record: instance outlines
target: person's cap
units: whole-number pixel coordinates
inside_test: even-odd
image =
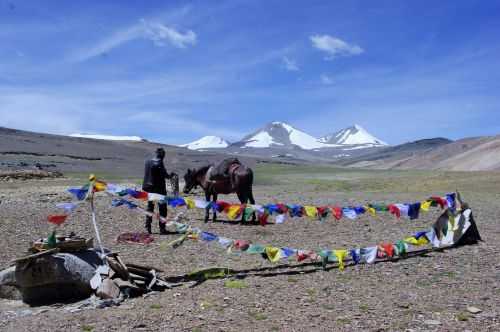
[[[165,153],[165,150],[161,147],[160,147],[156,149],[156,153]]]

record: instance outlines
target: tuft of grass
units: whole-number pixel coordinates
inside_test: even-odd
[[[248,287],[248,286],[244,281],[238,280],[228,280],[224,282],[224,286],[227,288],[236,289],[243,289]]]
[[[452,271],[446,271],[448,272],[443,272],[443,274],[442,275],[450,278],[454,278],[456,277],[456,273]]]
[[[347,324],[351,323],[351,319],[350,319],[346,317],[340,317],[336,319],[337,323],[342,324]]]
[[[291,283],[295,283],[299,281],[298,279],[290,276],[290,277],[287,278],[287,281]]]
[[[367,312],[369,310],[369,306],[365,304],[360,304],[359,307],[360,310],[364,312]]]
[[[317,292],[316,293],[316,289],[312,288],[310,288],[306,290],[307,294],[311,297],[312,297],[316,296]]]
[[[154,310],[162,309],[163,307],[162,305],[158,304],[151,304],[150,307],[150,309],[156,309]]]
[[[267,316],[263,314],[258,312],[251,311],[247,314],[249,314],[249,316],[258,321],[262,321],[267,319],[268,318]]]
[[[456,315],[457,320],[460,321],[468,321],[470,317],[469,316],[467,313],[461,312]]]
[[[82,331],[85,332],[92,332],[94,330],[94,326],[88,325],[83,325],[81,328]]]

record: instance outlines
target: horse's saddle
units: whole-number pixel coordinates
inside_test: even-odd
[[[241,167],[241,165],[240,161],[236,158],[227,158],[220,162],[218,165],[210,167],[209,171],[210,176],[208,178],[211,180],[223,180],[229,178],[240,165]]]
[[[237,158],[231,159],[222,161],[219,165],[210,167],[207,172],[206,177],[209,181],[216,182],[229,182],[234,189],[234,173],[241,165]]]

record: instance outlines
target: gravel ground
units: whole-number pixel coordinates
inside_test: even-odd
[[[125,261],[156,266],[164,270],[166,276],[173,276],[208,267],[228,267],[235,270],[252,269],[250,275],[236,283],[228,283],[228,279],[209,280],[200,284],[186,284],[168,291],[126,301],[118,307],[87,310],[71,313],[61,307],[30,308],[17,301],[0,299],[0,330],[5,331],[235,331],[366,331],[500,331],[500,264],[498,256],[500,236],[499,217],[499,192],[483,192],[476,186],[472,192],[463,192],[464,198],[470,203],[484,243],[392,262],[384,262],[372,265],[349,266],[342,272],[335,268],[326,271],[316,266],[291,262],[289,266],[272,264],[254,255],[228,255],[216,245],[188,241],[175,251],[161,244],[174,240],[177,235],[155,236],[155,242],[148,246],[117,244],[114,239],[122,232],[143,230],[143,217],[125,208],[111,208],[107,197],[97,200],[98,218],[105,245],[120,254]],[[223,236],[250,240],[258,243],[307,249],[344,248],[374,245],[384,241],[396,241],[418,230],[429,228],[440,213],[435,209],[415,221],[398,220],[388,214],[382,214],[375,218],[364,216],[354,221],[344,219],[337,221],[330,219],[324,224],[304,218],[291,219],[280,225],[256,226],[223,222],[203,224],[201,211],[189,211],[192,224]],[[71,199],[64,187],[50,179],[5,185],[0,184],[0,230],[2,234],[0,257],[0,267],[25,252],[31,240],[48,234],[50,229],[45,220],[47,214],[54,212],[54,204]],[[323,191],[311,186],[256,186],[255,195],[258,203],[281,201],[289,203],[337,204],[344,205],[368,202],[400,202],[415,201],[443,192],[408,192],[400,193],[376,192],[360,193]],[[62,228],[62,232],[73,231],[82,236],[93,237],[88,208],[82,206]],[[480,313],[472,314],[467,309],[470,305],[482,309]],[[234,201],[235,197],[227,196],[227,200]]]

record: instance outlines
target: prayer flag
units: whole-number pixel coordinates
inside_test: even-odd
[[[218,239],[217,235],[207,232],[202,232],[200,236],[200,237],[203,241],[207,241],[208,242],[213,241]]]
[[[346,257],[348,253],[348,251],[346,250],[334,250],[334,254],[337,260],[339,265],[339,268],[342,272],[344,269],[344,260]]]
[[[304,211],[305,209],[306,216],[313,218],[318,216],[318,212],[316,207],[314,206],[304,206]]]
[[[422,210],[426,212],[429,211],[430,207],[432,202],[429,200],[425,200],[427,201],[422,202],[420,207],[421,209]]]
[[[242,251],[246,251],[249,248],[250,242],[245,240],[235,240],[234,243],[234,247]]]
[[[377,256],[378,247],[376,246],[372,246],[374,247],[368,247],[360,249],[360,255],[362,259],[366,262],[370,264],[374,262]]]
[[[353,261],[355,264],[359,264],[361,260],[361,256],[360,249],[352,249],[350,252],[351,257]]]
[[[195,202],[195,206],[198,208],[205,209],[209,206],[211,202],[203,200],[197,199],[195,199],[194,202]]]
[[[65,222],[68,216],[66,215],[49,215],[47,218],[49,223],[55,224],[55,225],[59,226]]]
[[[281,254],[281,252],[280,248],[274,247],[266,247],[265,250],[267,257],[272,263],[274,263],[278,262],[281,257],[280,252]]]
[[[186,205],[188,209],[192,209],[196,207],[195,201],[191,198],[184,198]]]
[[[71,213],[78,205],[74,203],[59,203],[55,205],[57,206],[56,207],[60,209],[64,209],[66,213]]]
[[[275,220],[276,224],[282,224],[285,220],[287,215],[285,214],[280,214],[276,216]]]
[[[355,210],[352,208],[346,207],[342,209],[342,215],[346,217],[353,220],[356,219],[357,215]]]
[[[265,252],[265,247],[261,245],[257,244],[250,244],[246,252],[250,254],[261,254]]]
[[[232,205],[228,207],[227,207],[226,211],[225,209],[227,215],[229,219],[233,220],[237,218],[241,213],[242,212],[242,208],[241,205]]]
[[[223,237],[219,237],[218,239],[218,243],[223,247],[227,249],[228,248],[233,245],[233,240],[228,238]]]
[[[148,198],[147,196],[148,201],[161,201],[165,199],[165,196],[160,194],[154,193],[148,193]]]
[[[88,187],[84,187],[80,188],[72,188],[68,189],[68,193],[69,192],[75,196],[78,200],[84,200],[88,192]]]

